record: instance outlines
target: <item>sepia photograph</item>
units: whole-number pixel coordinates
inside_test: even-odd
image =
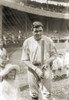
[[[69,0],[0,0],[0,100],[69,100]]]

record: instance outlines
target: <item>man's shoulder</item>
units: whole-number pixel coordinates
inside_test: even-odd
[[[33,36],[30,37],[25,40],[25,42],[29,42],[29,41],[33,40]]]
[[[43,35],[43,39],[47,41],[52,41],[52,39],[50,37]]]

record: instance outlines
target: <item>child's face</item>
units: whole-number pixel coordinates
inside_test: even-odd
[[[64,56],[61,54],[59,54],[59,57],[62,58]]]
[[[69,47],[65,50],[68,52],[69,52]]]
[[[4,68],[7,63],[7,60],[4,60],[0,58],[0,67]]]
[[[10,79],[15,79],[16,75],[16,70],[14,69],[12,70],[7,74],[9,80]]]

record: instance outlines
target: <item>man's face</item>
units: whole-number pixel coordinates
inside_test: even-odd
[[[41,26],[37,28],[33,28],[33,32],[32,32],[35,39],[38,41],[42,38],[43,30],[43,28]]]

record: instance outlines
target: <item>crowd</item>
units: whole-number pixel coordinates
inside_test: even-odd
[[[67,8],[62,5],[57,5],[59,4],[56,5],[43,3],[39,3],[35,1],[32,1],[28,0],[30,1],[26,0],[27,1],[23,0],[11,0],[9,1],[18,3],[23,6],[25,5],[26,6],[31,6],[32,7],[41,9],[49,11],[57,12],[62,13],[69,11],[67,9]],[[10,0],[6,0],[4,1],[8,1]],[[66,10],[67,10],[68,11],[66,11]]]
[[[22,44],[24,40],[26,37],[24,37],[24,36],[21,32],[20,30],[18,34],[15,32],[16,33],[6,32],[6,34],[3,34],[3,40],[4,46],[16,45],[21,44]]]
[[[18,3],[23,6],[25,5],[30,6],[36,8],[42,9],[50,11],[59,12],[61,13],[66,12],[66,7],[65,7],[61,5],[57,5],[59,4],[55,5],[49,4],[48,5],[45,3],[39,3],[35,1],[32,1],[28,0],[30,1],[26,0],[27,1],[23,0],[12,0],[10,1]],[[8,1],[10,0],[5,0]]]
[[[56,4],[58,5],[53,5],[42,3],[42,4],[34,1],[30,2],[32,1],[28,1],[25,5],[27,5],[32,7],[41,9],[49,11],[57,12],[61,13],[66,12],[66,7],[65,7],[61,5],[60,5]]]

